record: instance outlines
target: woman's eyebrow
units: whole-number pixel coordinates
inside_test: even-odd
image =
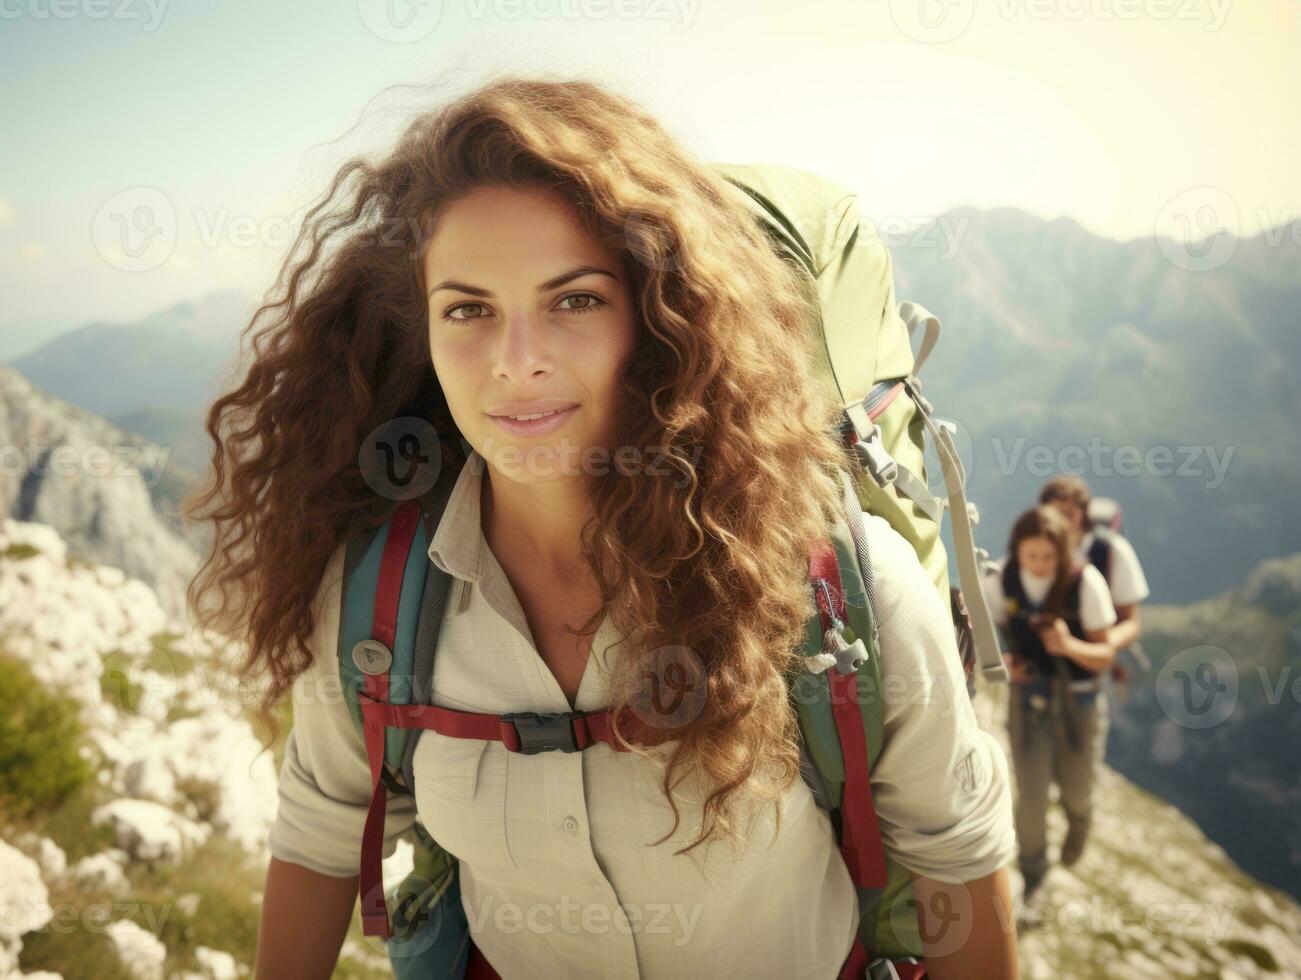
[[[536,288],[540,293],[561,287],[572,280],[588,274],[598,274],[607,276],[618,282],[618,277],[613,273],[597,266],[582,266],[543,282]],[[448,289],[486,298],[492,296],[491,291],[454,280],[446,280],[434,286],[429,292],[429,297],[439,290]]]

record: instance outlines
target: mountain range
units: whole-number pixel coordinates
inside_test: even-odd
[[[919,302],[943,322],[940,341],[921,371],[924,391],[938,414],[958,423],[970,497],[980,509],[979,540],[996,555],[1003,554],[1007,532],[1019,511],[1033,504],[1046,477],[1059,470],[1079,472],[1095,491],[1121,502],[1128,535],[1147,571],[1153,601],[1183,604],[1237,586],[1262,559],[1301,551],[1301,526],[1293,489],[1301,480],[1301,433],[1295,424],[1301,405],[1296,382],[1301,352],[1301,222],[1234,242],[1230,258],[1214,269],[1183,269],[1174,243],[1151,239],[1117,242],[1096,236],[1066,217],[1049,222],[1014,209],[958,209],[941,216],[948,237],[924,227],[894,248],[896,299]]]

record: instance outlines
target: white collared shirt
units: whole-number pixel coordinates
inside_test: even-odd
[[[580,752],[510,753],[502,743],[460,739],[425,731],[413,755],[415,798],[389,796],[385,857],[416,817],[460,863],[462,897],[473,939],[504,980],[586,977],[666,980],[683,976],[835,976],[852,946],[859,918],[857,895],[838,849],[831,823],[800,779],[783,798],[782,834],[773,842],[773,806],[758,810],[741,854],[722,841],[675,856],[699,834],[705,787],[691,775],[675,788],[681,824],[665,842],[649,846],[669,831],[674,817],[661,789],[662,763],[600,743]],[[973,880],[1004,866],[1016,854],[1006,760],[994,737],[980,730],[966,693],[948,609],[907,542],[880,517],[866,518],[877,591],[882,664],[906,696],[886,697],[886,738],[870,781],[886,850],[918,874]],[[479,511],[484,459],[473,452],[459,476],[429,550],[430,558],[456,580],[440,630],[433,680],[434,704],[478,712],[570,711],[566,697],[534,646],[527,620],[506,575],[482,536]],[[269,842],[272,854],[330,876],[356,875],[370,781],[363,743],[342,700],[316,698],[300,704],[295,684],[295,715],[280,779],[280,808]],[[308,688],[335,672],[343,546],[339,546],[322,581],[315,661],[304,677]],[[597,711],[607,705],[602,666],[621,649],[609,618],[600,623],[573,708]]]
[[[1115,605],[1120,606],[1143,602],[1150,594],[1150,589],[1140,562],[1132,545],[1124,536],[1117,532],[1111,532],[1110,569],[1105,578]],[[1088,562],[1090,549],[1096,534],[1090,529],[1082,538],[1076,550],[1076,556]]]

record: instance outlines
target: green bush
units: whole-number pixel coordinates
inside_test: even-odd
[[[84,729],[79,719],[79,707],[75,700],[46,688],[35,678],[24,662],[0,651],[0,701],[5,707],[0,713],[0,804],[7,812],[20,816],[28,816],[57,806],[91,779],[91,766],[79,751],[84,741]]]

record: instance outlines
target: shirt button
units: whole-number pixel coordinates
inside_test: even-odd
[[[563,825],[567,833],[573,835],[577,833],[578,829],[578,821],[572,816],[566,816],[563,822]]]

